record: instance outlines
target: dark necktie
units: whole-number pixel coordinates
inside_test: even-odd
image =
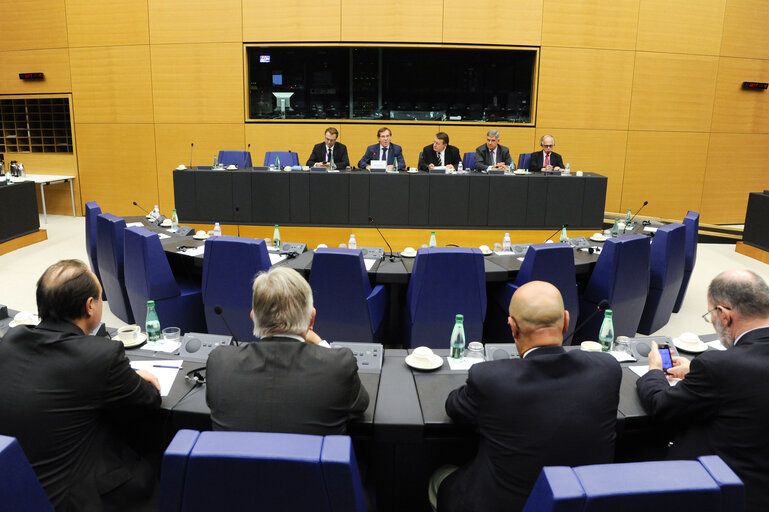
[[[382,160],[387,161],[387,147],[383,147],[382,150]]]
[[[328,148],[327,162],[330,162],[332,157],[332,149],[330,148]]]

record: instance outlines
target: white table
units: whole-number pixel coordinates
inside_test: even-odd
[[[44,221],[47,225],[47,213],[44,186],[56,183],[69,182],[73,216],[76,216],[76,212],[73,188],[73,181],[77,176],[57,175],[49,175],[27,174],[24,178],[28,181],[33,181],[40,186],[41,197],[43,206]]]

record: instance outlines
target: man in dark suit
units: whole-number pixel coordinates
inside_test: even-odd
[[[260,341],[216,348],[207,360],[206,395],[214,430],[282,432],[321,435],[345,434],[347,421],[365,411],[369,402],[369,397],[358,376],[356,359],[350,350],[330,348],[312,330],[315,316],[310,285],[300,274],[288,267],[272,267],[268,272],[259,274],[253,285],[253,310],[254,332]]]
[[[621,373],[620,365],[611,355],[577,350],[566,351],[562,346],[563,335],[568,329],[569,317],[558,289],[546,282],[534,281],[520,287],[511,300],[508,319],[520,358],[479,363],[470,368],[467,383],[450,394],[446,402],[446,411],[454,421],[477,425],[481,439],[475,459],[439,482],[449,471],[441,467],[430,481],[431,502],[437,488],[437,510],[442,511],[511,512],[521,510],[543,466],[612,463],[614,454],[615,432]]]
[[[18,326],[10,330],[0,343],[0,373],[5,378],[0,390],[0,432],[18,439],[49,498],[58,512],[89,510],[156,510],[156,475],[151,465],[140,458],[118,432],[118,427],[138,415],[157,409],[160,404],[158,380],[151,373],[131,370],[122,343],[88,335],[100,325],[102,310],[102,291],[96,276],[79,260],[64,260],[48,268],[37,282],[37,303],[41,323],[36,327]]]
[[[402,148],[399,145],[391,143],[391,138],[392,134],[390,129],[386,127],[381,127],[377,133],[379,143],[367,147],[366,152],[357,165],[361,169],[371,170],[371,161],[376,160],[382,160],[386,161],[386,169],[389,171],[393,170],[394,162],[397,157],[398,163],[396,170],[405,170],[406,166],[405,159],[402,152]]]
[[[480,146],[476,149],[474,169],[476,171],[485,172],[492,169],[499,169],[504,170],[515,169],[508,148],[499,144],[501,134],[497,129],[492,129],[487,132],[486,143]]]
[[[344,144],[337,142],[338,134],[338,130],[333,127],[328,127],[325,132],[325,142],[319,143],[315,145],[309,158],[305,164],[310,167],[317,166],[330,167],[332,160],[336,169],[344,169],[350,166],[349,159],[346,146]]]
[[[423,149],[419,164],[419,170],[428,171],[436,167],[444,167],[449,170],[456,170],[461,159],[459,150],[457,147],[449,145],[449,136],[444,132],[440,132],[436,134],[433,144],[427,146]]]
[[[671,388],[662,369],[661,359],[655,343],[649,355],[649,371],[637,381],[637,391],[645,408],[655,419],[670,425],[675,432],[675,438],[667,456],[672,459],[694,459],[700,455],[718,454],[744,482],[746,495],[746,511],[769,511],[769,390],[769,288],[764,280],[749,270],[732,270],[721,273],[710,283],[708,291],[708,316],[727,351],[706,351],[691,361],[682,357],[673,357],[674,367],[667,373],[683,379]]]
[[[558,171],[565,167],[561,155],[552,151],[555,145],[554,138],[550,135],[543,135],[541,139],[540,144],[543,149],[542,151],[532,153],[529,166],[529,172],[538,172],[555,170]]]

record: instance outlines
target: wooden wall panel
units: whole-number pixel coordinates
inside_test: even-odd
[[[544,12],[542,26],[542,46],[557,46],[635,50],[637,24],[638,22],[639,0],[544,0]]]
[[[766,91],[750,90],[744,90],[740,87],[743,81],[750,81],[769,82],[769,60],[743,59],[721,57],[719,61],[712,125],[712,132],[745,133],[769,133],[769,98]]]
[[[706,132],[710,130],[718,63],[718,57],[637,52],[636,57],[630,116],[630,130],[641,130],[699,131]]]
[[[0,93],[5,94],[29,94],[52,93],[65,93],[71,91],[69,56],[66,48],[58,49],[10,51],[0,53]],[[20,80],[18,74],[22,72],[41,72],[45,73],[45,79],[41,81],[35,80],[25,81]]]
[[[0,18],[2,25],[0,32],[0,50],[13,50],[55,48],[66,48],[68,43],[64,0],[5,0],[0,3]]]
[[[261,166],[264,162],[265,152],[270,151],[291,151],[297,153],[300,165],[304,165],[309,157],[314,145],[324,141],[324,132],[327,127],[332,126],[336,127],[339,132],[338,140],[347,146],[351,162],[355,158],[355,151],[351,146],[345,132],[338,123],[330,122],[326,124],[296,123],[249,123],[245,125],[245,139],[246,145],[251,144],[251,152],[254,165]]]
[[[149,44],[139,46],[121,46],[74,48],[70,49],[73,97],[77,123],[153,123],[153,112],[150,55]]]
[[[392,0],[384,4],[376,0],[343,0],[341,7],[341,41],[352,41],[371,40],[391,42],[441,42],[443,35],[443,0],[422,0],[417,2],[406,0]]]
[[[158,203],[158,194],[155,149],[154,126],[150,124],[76,124],[80,185],[83,203],[94,199],[100,204],[102,211],[122,216],[135,215],[138,211],[131,201],[136,201],[147,209]]]
[[[694,5],[690,0],[643,0],[640,5],[638,29],[637,50],[644,51],[694,54],[719,55],[726,0],[701,0]]]
[[[721,55],[726,56],[765,59],[769,59],[769,14],[769,3],[764,0],[728,0],[726,7],[721,48]]]
[[[149,35],[151,44],[181,43],[234,42],[242,42],[243,18],[240,0],[219,0],[215,2],[208,0],[148,0],[149,22]],[[265,7],[273,3],[248,0],[244,4]],[[255,21],[257,27],[262,25]],[[275,5],[284,5],[276,2]]]
[[[66,0],[66,13],[70,47],[127,45],[149,44],[148,17],[147,0],[101,0],[97,2],[90,0]]]
[[[643,212],[647,215],[678,219],[682,219],[688,210],[700,211],[709,137],[708,133],[668,132],[649,132],[629,131],[628,138],[623,189],[620,211],[630,208],[637,209],[646,199],[650,203]]]
[[[483,7],[461,0],[444,0],[443,27],[443,41],[447,43],[471,43],[539,46],[541,41],[543,0],[489,0],[483,3]]]
[[[155,123],[223,123],[244,122],[244,103],[243,54],[242,45],[237,43],[213,43],[205,44],[151,45],[152,76]]]
[[[606,203],[605,210],[610,211],[619,211],[621,203],[625,165],[627,141],[627,132],[615,130],[581,130],[538,127],[535,136],[535,145],[530,151],[540,150],[539,141],[544,134],[551,134],[555,139],[556,144],[555,151],[563,156],[564,162],[570,163],[572,171],[594,172],[608,177]]]
[[[280,2],[259,2],[252,0],[243,0],[243,22],[242,30],[244,42],[277,41],[339,41],[341,37],[341,22],[342,0],[332,0],[321,2],[310,0],[287,0]],[[367,26],[371,26],[371,13],[358,20],[358,29],[363,32]],[[286,21],[287,12],[291,15],[289,30]],[[368,39],[359,35],[354,40]],[[388,4],[387,11],[391,11]]]
[[[612,129],[627,129],[631,99],[631,88],[633,77],[634,56],[633,52],[604,50],[564,48],[543,48],[540,57],[539,95],[537,113],[537,125],[544,126],[566,128]]]
[[[705,177],[705,185],[702,196],[701,222],[739,224],[744,223],[749,192],[759,192],[769,188],[765,166],[769,158],[769,134],[719,134],[715,133],[710,136],[709,149],[707,155],[707,169]],[[740,156],[745,165],[734,165],[736,155]]]
[[[182,164],[189,167],[192,158],[192,165],[212,165],[214,156],[221,150],[245,150],[245,132],[243,123],[237,124],[155,124],[155,141],[157,149],[157,168],[159,199],[159,205],[162,212],[168,216],[174,207],[173,174],[173,169]],[[252,158],[257,156],[252,150]]]

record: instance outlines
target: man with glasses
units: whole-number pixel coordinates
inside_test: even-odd
[[[529,166],[529,172],[535,172],[550,171],[554,170],[557,171],[561,170],[564,166],[563,160],[560,154],[554,152],[553,149],[555,145],[554,137],[550,135],[543,135],[540,142],[542,151],[532,153]]]
[[[667,374],[683,379],[671,388],[662,369],[661,359],[655,343],[649,355],[649,372],[637,381],[638,394],[646,410],[657,420],[668,424],[675,429],[675,438],[667,456],[672,459],[693,459],[701,455],[718,454],[745,483],[746,511],[769,511],[769,388],[769,287],[761,277],[749,270],[730,270],[720,274],[710,283],[707,296],[708,310],[703,317],[713,325],[726,351],[710,350],[690,361],[680,357],[673,357],[674,366]]]
[[[333,127],[328,127],[325,132],[325,141],[315,145],[309,158],[306,164],[309,167],[317,166],[330,167],[332,160],[336,169],[344,169],[350,166],[347,149],[345,145],[337,141],[338,135],[338,130]]]

